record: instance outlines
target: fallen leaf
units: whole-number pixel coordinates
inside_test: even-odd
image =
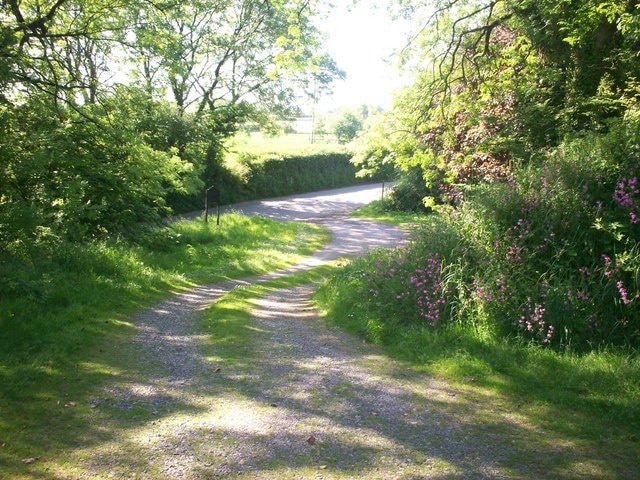
[[[219,373],[221,370],[220,366],[219,368],[218,366],[214,371],[215,373]]]
[[[275,403],[271,403],[270,406],[271,407],[276,408],[279,406]]]
[[[320,464],[319,469],[323,470],[327,469],[327,465],[321,465]]]
[[[316,442],[316,438],[312,435],[308,437],[306,441],[309,445],[314,445]]]
[[[35,462],[40,457],[30,457],[32,458],[28,458],[22,459],[22,463],[27,464],[31,464]]]

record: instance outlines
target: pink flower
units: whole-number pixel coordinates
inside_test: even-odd
[[[620,280],[616,283],[622,302],[626,305],[630,304],[632,300],[628,300],[628,293],[622,280]]]

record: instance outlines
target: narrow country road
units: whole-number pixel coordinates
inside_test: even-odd
[[[135,320],[139,332],[132,346],[123,348],[122,355],[132,355],[141,364],[132,370],[145,372],[144,379],[132,376],[127,381],[109,386],[101,397],[95,399],[95,423],[104,430],[104,440],[69,453],[68,465],[74,466],[54,478],[181,479],[239,478],[250,479],[344,479],[511,478],[513,472],[500,467],[512,440],[523,426],[507,414],[491,407],[499,428],[488,431],[469,418],[482,414],[483,407],[461,396],[446,386],[388,359],[376,348],[326,324],[316,314],[309,301],[312,285],[274,291],[254,303],[249,344],[237,345],[241,361],[227,362],[208,346],[208,333],[200,331],[199,312],[234,287],[273,279],[316,266],[336,257],[356,254],[377,246],[394,247],[406,237],[406,232],[390,226],[346,216],[354,208],[380,196],[380,185],[375,185],[233,206],[244,213],[318,222],[331,228],[335,236],[330,244],[299,265],[270,274],[204,286],[175,296],[140,313]],[[155,419],[138,423],[135,416],[141,413]],[[113,412],[121,412],[121,423],[113,422]]]

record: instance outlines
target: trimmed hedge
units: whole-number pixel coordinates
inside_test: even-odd
[[[243,173],[233,173],[228,170],[221,171],[219,177],[211,183],[221,190],[221,200],[223,204],[228,204],[251,200],[276,197],[354,185],[371,181],[370,177],[366,179],[356,177],[357,167],[351,163],[352,154],[347,153],[315,153],[306,155],[281,155],[271,154],[264,156],[245,154],[238,160],[237,171]],[[178,212],[202,208],[204,193],[198,196],[172,200],[172,207]]]
[[[356,176],[357,169],[350,161],[352,156],[347,153],[317,153],[317,154],[294,156],[280,156],[272,155],[261,158],[246,156],[241,159],[242,167],[247,173],[242,186],[242,198],[247,199],[253,199],[275,197],[312,191],[353,185],[361,181]]]

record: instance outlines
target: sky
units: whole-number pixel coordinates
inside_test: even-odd
[[[395,50],[399,50],[405,45],[407,32],[405,25],[391,21],[383,5],[376,8],[374,0],[360,2],[350,10],[346,2],[340,2],[318,27],[327,33],[326,49],[347,76],[345,80],[334,82],[334,95],[321,98],[317,108],[322,111],[329,111],[342,106],[358,106],[362,104],[387,108],[391,106],[393,94],[402,84],[401,77],[392,57]]]

